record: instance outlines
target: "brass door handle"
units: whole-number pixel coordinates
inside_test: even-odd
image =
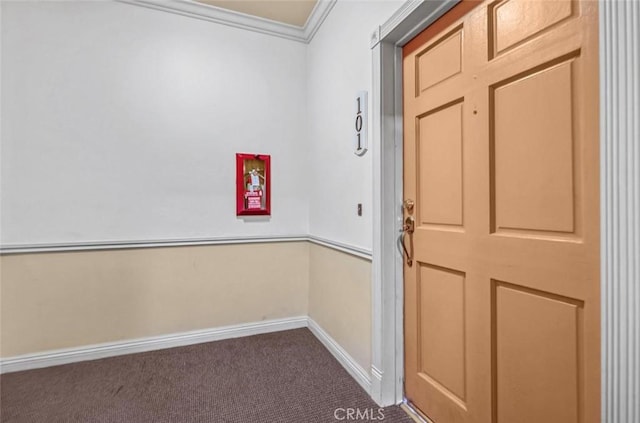
[[[413,235],[415,228],[415,220],[413,216],[408,216],[405,220],[402,230],[402,234],[399,241],[403,251],[408,266],[412,268],[413,262],[413,255],[414,251],[413,244]],[[409,235],[409,248],[407,248],[405,241],[407,235]]]

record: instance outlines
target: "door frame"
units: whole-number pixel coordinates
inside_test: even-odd
[[[640,419],[639,406],[633,407],[633,397],[640,374],[638,330],[639,326],[640,289],[635,282],[640,279],[640,270],[635,262],[640,252],[640,158],[639,149],[640,129],[638,123],[640,112],[639,85],[632,77],[640,72],[638,58],[640,14],[631,1],[603,0],[599,4],[600,108],[601,312],[601,393],[603,422],[631,422]],[[403,328],[403,261],[398,245],[399,230],[403,217],[401,205],[403,199],[402,46],[462,0],[408,0],[385,22],[373,31],[371,38],[372,60],[372,106],[373,216],[371,397],[382,407],[403,402],[404,345]]]
[[[399,230],[402,224],[403,170],[402,46],[462,0],[409,0],[402,5],[386,22],[378,27],[371,36],[373,66],[372,79],[372,103],[373,141],[372,145],[373,175],[373,232],[372,265],[372,341],[371,396],[381,407],[399,403],[403,400],[404,348],[403,323],[403,260],[398,244]]]

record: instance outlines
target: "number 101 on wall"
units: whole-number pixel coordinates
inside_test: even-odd
[[[354,139],[354,151],[356,155],[361,156],[365,154],[368,148],[368,143],[367,130],[368,126],[367,121],[368,99],[367,101],[368,95],[366,91],[359,91],[356,99],[354,123],[355,134]]]

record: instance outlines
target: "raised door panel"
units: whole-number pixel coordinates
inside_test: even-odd
[[[417,70],[416,74],[418,79],[416,86],[418,95],[429,88],[461,72],[462,70],[462,28],[460,27],[443,36],[431,44],[416,56],[416,66]]]
[[[526,232],[553,232],[573,234],[575,230],[576,199],[579,194],[575,185],[574,139],[573,128],[575,124],[573,94],[572,59],[546,68],[530,71],[511,79],[506,83],[492,88],[493,94],[491,116],[493,128],[492,138],[494,197],[493,211],[494,231],[514,229]]]
[[[448,225],[463,226],[463,211],[462,136],[462,120],[463,104],[461,100],[421,115],[417,120],[417,155],[418,159],[417,170],[419,176],[418,181],[419,223],[426,225]]]
[[[573,15],[574,6],[573,1],[567,0],[507,0],[494,3],[490,9],[490,33],[493,40],[492,49],[492,56],[499,54],[509,48],[517,45],[552,27]]]
[[[494,383],[494,423],[578,423],[580,398],[583,390],[582,365],[582,316],[583,302],[544,292],[527,289],[509,283],[493,281],[494,289],[493,313],[494,319],[494,356],[493,361]]]
[[[420,268],[418,289],[419,307],[419,369],[422,377],[429,383],[447,395],[454,397],[459,403],[464,403],[466,394],[465,351],[465,274],[458,271],[425,264],[421,264]]]

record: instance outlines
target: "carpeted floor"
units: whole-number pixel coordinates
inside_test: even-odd
[[[296,423],[359,422],[412,423],[411,419],[398,407],[388,407],[380,410],[364,391],[306,328],[288,331],[124,356],[28,371],[5,374],[0,377],[0,419],[2,423],[17,422],[120,422],[124,423],[169,422],[183,423],[200,422],[223,423]]]

